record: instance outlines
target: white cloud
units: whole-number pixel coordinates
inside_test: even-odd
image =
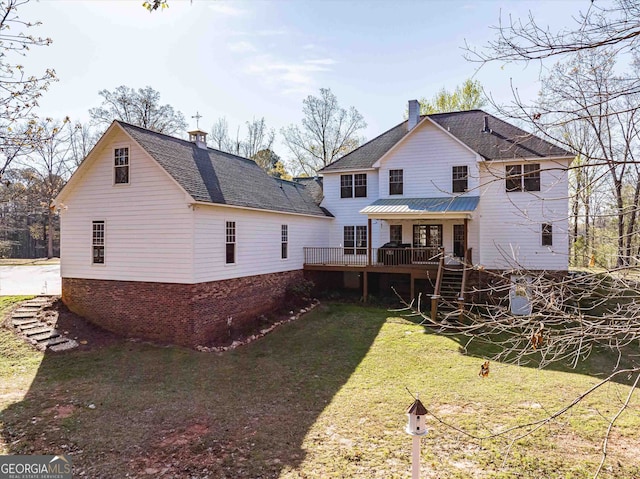
[[[217,1],[210,2],[208,6],[213,11],[218,14],[230,16],[238,16],[247,13],[247,11],[239,8],[229,3],[216,0]]]
[[[323,58],[321,59],[307,60],[303,63],[310,65],[323,65],[327,66],[329,65],[333,65],[336,63],[334,59],[328,58]]]
[[[301,92],[306,93],[314,89],[317,74],[324,72],[331,71],[330,66],[336,63],[333,59],[327,58],[322,59],[306,60],[299,62],[289,62],[276,59],[269,55],[264,55],[253,58],[251,64],[247,66],[246,72],[255,76],[259,76],[262,81],[272,86],[278,86],[283,93]]]
[[[249,53],[257,51],[256,47],[251,43],[247,41],[238,41],[240,42],[229,43],[228,46],[230,51],[238,53]]]

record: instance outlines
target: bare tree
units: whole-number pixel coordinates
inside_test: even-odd
[[[48,69],[41,75],[29,75],[20,62],[20,57],[24,57],[33,46],[46,46],[51,44],[51,39],[32,35],[29,30],[40,25],[39,21],[34,23],[21,19],[18,14],[18,9],[26,4],[29,0],[2,0],[0,4],[0,107],[3,112],[0,123],[0,180],[11,163],[16,157],[16,153],[31,146],[38,141],[42,132],[37,127],[35,110],[38,105],[38,101],[51,82],[56,80],[54,69]]]
[[[229,136],[228,127],[228,123],[225,117],[220,117],[222,118],[218,118],[211,128],[211,142],[214,148],[223,151],[230,151],[231,147],[231,141]]]
[[[97,142],[99,138],[95,131],[93,129],[90,124],[84,124],[80,122],[77,122],[73,124],[70,121],[67,125],[68,131],[68,140],[70,143],[70,153],[74,168],[77,168],[86,157]]]
[[[319,97],[309,95],[303,102],[303,117],[301,126],[291,125],[281,130],[285,143],[293,156],[294,163],[297,168],[308,175],[315,175],[317,171],[358,147],[362,141],[358,132],[366,127],[366,123],[360,113],[353,106],[347,110],[339,106],[336,96],[328,89],[321,88]]]
[[[45,223],[42,229],[43,234],[47,241],[47,257],[53,257],[53,244],[55,232],[54,223],[55,212],[52,206],[52,202],[64,186],[66,180],[76,167],[72,153],[72,144],[69,130],[65,127],[65,123],[61,121],[45,120],[40,123],[39,128],[44,132],[46,139],[37,143],[31,154],[24,158],[24,162],[35,181],[32,187],[32,191],[38,199],[40,209],[44,212]]]
[[[640,3],[636,0],[616,0],[602,4],[591,1],[586,3],[588,7],[585,12],[579,12],[573,19],[573,26],[554,32],[544,25],[539,25],[531,12],[526,19],[515,19],[510,16],[507,21],[500,18],[499,24],[494,28],[497,34],[495,40],[489,42],[485,48],[479,49],[466,45],[467,59],[479,62],[526,62],[571,54],[576,52],[609,48],[618,53],[631,51],[637,46],[640,35]]]
[[[264,117],[258,120],[254,119],[251,121],[246,122],[247,130],[247,134],[242,146],[243,155],[248,158],[253,158],[260,150],[271,150],[275,137],[275,133],[273,129],[269,130],[266,125]]]
[[[101,106],[88,110],[94,123],[106,127],[114,120],[120,120],[138,126],[169,135],[176,135],[181,134],[188,128],[183,114],[167,104],[160,104],[160,93],[149,86],[137,90],[123,85],[118,87],[114,91],[102,90],[98,94],[103,98]]]

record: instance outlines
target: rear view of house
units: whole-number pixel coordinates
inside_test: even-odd
[[[409,118],[321,170],[322,178],[307,178],[292,182],[271,178],[253,161],[206,147],[206,132],[190,131],[190,141],[174,138],[115,120],[56,199],[61,218],[61,264],[63,300],[71,310],[108,329],[127,335],[192,346],[228,340],[229,328],[244,328],[260,315],[278,306],[288,288],[306,276],[319,283],[358,290],[366,300],[369,294],[386,294],[395,286],[404,286],[408,294],[427,293],[436,298],[448,288],[455,299],[463,299],[470,287],[466,279],[470,270],[497,271],[566,271],[568,266],[568,169],[572,154],[480,110],[420,116],[417,101],[409,102]]]

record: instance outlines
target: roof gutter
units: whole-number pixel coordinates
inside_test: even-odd
[[[202,201],[196,201],[188,203],[190,207],[201,206],[216,207],[247,210],[250,211],[255,211],[267,213],[280,214],[308,217],[333,220],[335,218],[331,216],[321,215],[314,215],[305,213],[301,213],[284,211],[263,209],[251,207],[232,205],[218,203],[214,203]]]

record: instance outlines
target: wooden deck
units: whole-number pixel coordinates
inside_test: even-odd
[[[347,271],[404,274],[409,274],[414,279],[427,279],[433,276],[437,271],[442,251],[437,248],[347,248],[340,247],[336,248],[324,248],[306,247],[304,251],[304,269],[319,271]]]

